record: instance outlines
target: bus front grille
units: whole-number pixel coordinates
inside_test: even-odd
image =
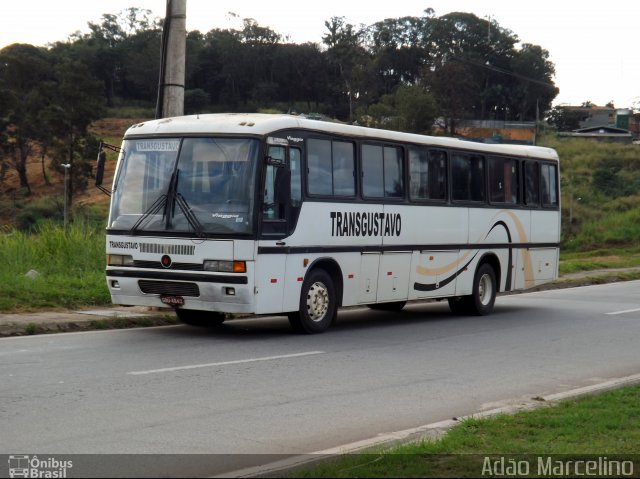
[[[145,280],[139,280],[138,284],[142,292],[148,294],[159,294],[196,297],[200,296],[199,286],[195,283],[185,282],[157,281]]]

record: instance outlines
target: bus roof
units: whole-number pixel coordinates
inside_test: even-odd
[[[456,138],[430,136],[357,126],[336,122],[306,118],[301,116],[281,114],[241,113],[221,113],[219,114],[203,114],[151,120],[131,126],[125,133],[125,138],[192,134],[231,134],[268,135],[283,130],[298,128],[306,130],[360,138],[412,143],[444,148],[471,150],[483,153],[520,156],[558,161],[557,152],[551,148],[523,145],[490,144],[468,141]]]

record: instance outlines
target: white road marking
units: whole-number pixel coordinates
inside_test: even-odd
[[[639,312],[640,310],[640,308],[637,308],[633,309],[625,310],[613,312],[604,313],[607,315],[617,315],[622,314],[635,312]]]
[[[198,364],[174,367],[139,371],[133,371],[126,373],[129,375],[141,375],[185,370],[201,368],[231,365],[248,363],[274,360],[308,356],[322,354],[326,353],[323,351],[310,351],[308,352],[298,353],[283,355],[237,360],[212,363]]]

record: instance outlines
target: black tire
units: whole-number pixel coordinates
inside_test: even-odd
[[[448,302],[450,309],[453,314],[460,315],[466,315],[470,313],[470,302],[471,296],[464,296],[462,297],[452,297],[448,298]]]
[[[486,262],[479,267],[474,276],[473,289],[469,302],[470,313],[475,315],[482,316],[490,314],[493,310],[497,292],[496,276],[493,267]]]
[[[390,311],[401,311],[404,307],[406,305],[406,301],[393,301],[395,302],[377,303],[373,304],[369,304],[366,306],[373,310]]]
[[[475,273],[473,285],[472,294],[467,296],[448,298],[449,307],[452,313],[462,315],[476,315],[481,316],[490,314],[493,310],[494,305],[497,292],[496,276],[492,266],[487,263],[483,263]]]
[[[299,306],[299,311],[295,312],[289,314],[289,321],[294,331],[307,334],[311,334],[320,333],[326,330],[335,320],[337,313],[337,298],[333,281],[328,273],[322,269],[317,269],[310,272],[303,282]]]
[[[226,318],[224,313],[208,311],[181,309],[180,308],[175,310],[177,317],[184,323],[192,326],[205,327],[214,327],[222,325]]]

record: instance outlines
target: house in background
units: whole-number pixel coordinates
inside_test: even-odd
[[[611,126],[592,126],[590,127],[582,128],[569,132],[558,132],[558,136],[563,137],[567,137],[582,138],[621,143],[632,143],[634,139],[634,136],[628,129],[618,128]]]
[[[581,115],[580,128],[569,132],[559,132],[558,136],[588,138],[603,141],[610,141],[626,143],[630,143],[635,139],[640,138],[640,115],[634,114],[632,110],[628,109],[619,109],[608,106],[603,107],[592,105],[585,106],[562,106],[562,108],[568,111],[579,112]]]

